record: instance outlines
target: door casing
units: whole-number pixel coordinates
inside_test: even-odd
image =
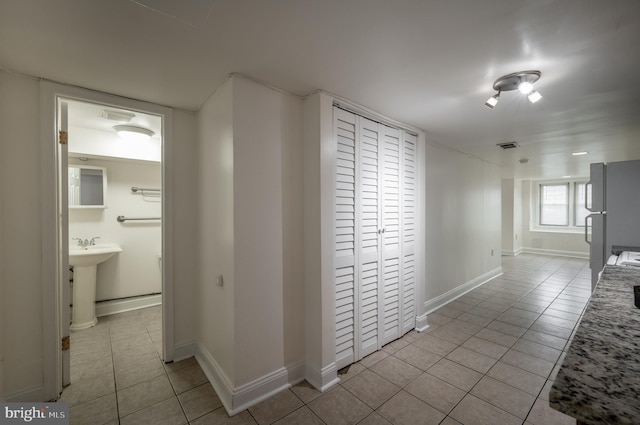
[[[57,400],[63,388],[63,362],[64,358],[61,347],[64,326],[68,327],[62,312],[62,268],[68,265],[68,253],[61,249],[61,221],[65,220],[68,226],[68,217],[60,213],[60,162],[61,150],[58,143],[58,99],[69,99],[94,103],[162,116],[162,187],[163,191],[162,214],[162,276],[163,358],[166,363],[174,359],[174,325],[173,236],[171,232],[173,217],[173,164],[172,160],[173,112],[171,108],[80,88],[46,81],[40,81],[40,127],[41,149],[40,164],[41,178],[42,279],[43,291],[43,365],[44,379],[42,400]]]

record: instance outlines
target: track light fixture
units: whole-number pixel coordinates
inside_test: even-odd
[[[542,95],[536,89],[535,91],[533,84],[541,77],[541,72],[536,70],[528,70],[505,75],[499,78],[494,82],[493,87],[498,93],[490,98],[485,102],[485,106],[493,109],[498,102],[501,92],[506,91],[519,90],[522,94],[527,95],[528,99],[531,103],[535,103],[541,99]]]

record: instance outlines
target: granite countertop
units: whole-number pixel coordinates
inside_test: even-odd
[[[640,424],[640,310],[634,306],[633,285],[640,285],[640,268],[616,266],[606,266],[581,320],[577,330],[549,393],[549,403],[552,408],[569,415],[586,424]]]

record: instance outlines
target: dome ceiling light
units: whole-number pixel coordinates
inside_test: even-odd
[[[535,103],[543,97],[538,91],[534,89],[534,83],[538,81],[541,75],[541,72],[536,70],[528,70],[505,75],[499,78],[494,82],[493,87],[498,93],[493,96],[486,101],[485,104],[488,108],[493,109],[497,104],[499,100],[501,92],[517,90],[526,96],[531,103]]]
[[[121,138],[131,141],[147,141],[155,134],[153,131],[146,128],[132,125],[117,125],[113,127],[113,128]]]

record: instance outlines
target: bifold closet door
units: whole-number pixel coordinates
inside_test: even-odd
[[[415,327],[414,266],[415,222],[415,159],[416,137],[396,128],[388,126],[334,107],[334,125],[337,147],[335,214],[336,330],[336,361],[339,368],[350,364],[381,348],[385,344],[394,340]]]
[[[402,297],[400,305],[401,311],[401,335],[415,328],[416,314],[416,267],[415,260],[417,205],[416,191],[417,179],[416,157],[417,147],[417,136],[404,131],[402,133],[401,154],[402,171],[401,178],[402,184],[401,188],[402,194],[401,226],[402,232],[402,254],[401,258],[402,266]]]
[[[355,261],[356,245],[356,116],[334,107],[334,128],[337,144],[336,190],[335,201],[335,251],[336,333],[336,363],[339,369],[356,361],[356,265]]]
[[[380,231],[379,140],[379,125],[375,122],[340,109],[334,108],[334,125],[337,143],[336,194],[335,204],[336,210],[335,230],[336,310],[336,362],[339,367],[344,367],[380,349],[379,334]]]
[[[402,259],[400,255],[401,243],[401,171],[400,167],[401,155],[401,130],[380,124],[382,134],[381,141],[382,170],[381,177],[381,185],[382,225],[381,232],[382,254],[382,270],[379,324],[381,331],[381,346],[401,337],[401,309],[400,302],[402,289],[401,285],[402,273]]]
[[[380,127],[378,123],[363,117],[356,117],[358,125],[356,151],[357,155],[356,182],[356,255],[357,309],[359,314],[356,318],[357,328],[358,354],[357,360],[376,351],[381,347],[380,342],[381,292],[380,288],[381,276],[381,231],[380,172],[381,168],[380,145]]]

